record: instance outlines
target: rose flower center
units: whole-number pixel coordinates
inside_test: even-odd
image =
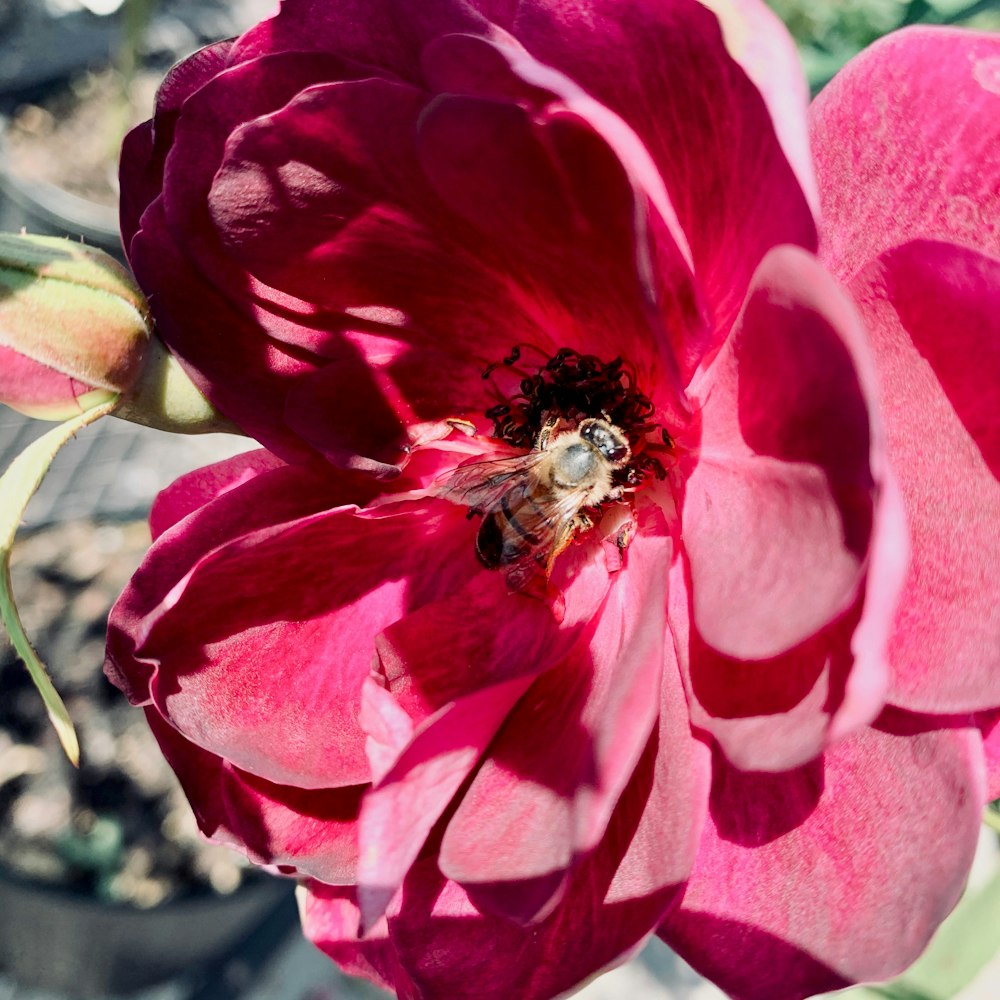
[[[543,570],[547,577],[557,556],[578,535],[591,529],[610,504],[624,501],[651,477],[663,479],[667,469],[656,453],[669,454],[675,445],[668,433],[652,420],[654,404],[636,385],[635,373],[620,356],[608,362],[563,347],[533,372],[521,365],[521,347],[515,347],[507,357],[487,367],[482,376],[489,379],[501,365],[522,376],[517,391],[485,412],[493,424],[492,437],[523,451],[513,456],[462,466],[451,479],[444,494],[469,508],[469,515],[483,518],[476,537],[476,554],[485,568],[503,570],[511,590],[522,589]]]

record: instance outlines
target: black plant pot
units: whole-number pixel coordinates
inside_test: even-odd
[[[69,890],[28,881],[0,869],[0,965],[9,977],[26,986],[56,991],[70,997],[102,999],[132,993],[183,975],[207,972],[230,955],[236,945],[277,911],[286,909],[293,890],[290,881],[255,873],[228,897],[206,893],[170,901],[146,910],[122,904],[107,904]]]

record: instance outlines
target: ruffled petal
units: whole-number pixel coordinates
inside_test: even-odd
[[[128,255],[132,238],[141,226],[141,215],[160,193],[165,160],[173,140],[175,122],[184,101],[201,86],[226,67],[228,56],[232,48],[232,40],[225,40],[205,47],[177,64],[166,74],[157,92],[155,118],[138,126],[128,133],[123,142],[120,160],[120,219],[123,243]]]
[[[312,883],[302,909],[305,934],[344,967],[378,979],[406,999],[474,995],[481,998],[543,1000],[563,992],[639,947],[665,912],[675,903],[694,855],[704,812],[710,769],[706,749],[691,736],[676,675],[664,687],[660,724],[621,796],[600,845],[574,870],[561,901],[550,915],[527,929],[503,918],[481,913],[458,884],[443,879],[432,856],[416,862],[389,914],[388,924],[374,927],[371,939],[358,940],[359,914],[348,893]]]
[[[911,710],[944,713],[986,709],[1000,703],[1000,484],[1000,261],[950,244],[916,241],[886,253],[850,284],[869,329],[879,376],[889,455],[899,479],[913,542],[913,555],[888,652],[893,674],[889,701]]]
[[[696,0],[647,1],[625,4],[596,0],[568,5],[545,0],[519,2],[511,22],[500,21],[535,57],[567,75],[596,100],[626,121],[647,149],[662,179],[690,248],[699,285],[710,310],[720,340],[734,322],[753,273],[768,249],[780,243],[794,243],[813,250],[817,242],[810,206],[783,151],[764,98],[726,48],[717,19]],[[786,109],[785,114],[803,116],[804,108]],[[800,124],[784,130],[788,135],[801,130]],[[798,82],[790,94],[802,91]]]
[[[475,560],[472,530],[460,508],[441,500],[403,501],[369,511],[329,503],[351,480],[288,466],[259,476],[223,495],[161,536],[113,612],[109,642],[110,672],[137,701],[150,700],[192,742],[267,780],[307,788],[335,787],[368,781],[369,770],[358,720],[362,684],[369,673],[376,634],[403,615],[457,588],[481,570]],[[255,509],[268,511],[269,523],[255,528]],[[283,521],[281,516],[298,506],[300,513]]]
[[[666,578],[671,550],[661,511],[649,504],[641,515],[624,563],[593,623],[591,635],[557,666],[541,675],[507,719],[448,824],[439,853],[441,872],[462,886],[479,909],[524,922],[538,919],[555,905],[570,869],[598,845],[617,801],[649,739],[658,714],[662,672],[667,669],[676,684],[676,664],[664,661]]]
[[[608,573],[598,561],[579,551],[562,560],[556,578],[565,588],[561,621],[557,621],[548,605],[534,597],[508,593],[502,575],[482,573],[451,598],[427,605],[388,628],[377,640],[379,683],[370,680],[366,688],[361,723],[369,734],[368,749],[376,784],[364,804],[360,831],[363,861],[359,873],[359,898],[366,928],[372,926],[385,910],[429,833],[478,764],[515,705],[539,674],[544,677],[577,645],[608,592]],[[448,634],[449,658],[441,658],[441,634]],[[567,575],[567,562],[576,564]]]
[[[849,63],[819,95],[810,110],[812,141],[821,196],[823,225],[821,258],[842,281],[852,278],[861,268],[892,247],[919,237],[952,241],[1000,255],[1000,35],[919,26],[882,38]]]
[[[793,247],[772,250],[758,271],[738,326],[693,394],[701,401],[701,439],[691,460],[696,462],[683,488],[682,537],[689,565],[693,619],[700,636],[719,652],[741,659],[767,659],[796,646],[849,608],[859,591],[869,556],[881,458],[878,435],[872,430],[873,376],[858,321],[848,299],[813,258]]]
[[[289,869],[333,883],[352,882],[356,876],[358,855],[357,821],[362,797],[367,786],[309,790],[271,783],[239,769],[186,740],[152,708],[145,709],[147,720],[167,761],[179,779],[202,832],[213,840],[240,850],[256,863]]]
[[[795,1000],[865,980],[881,980],[899,972],[916,958],[961,894],[977,842],[984,791],[981,741],[977,730],[958,728],[919,733],[906,719],[886,719],[880,729],[868,729],[833,748],[822,759],[782,775],[744,774],[716,758],[710,817],[684,899],[660,929],[661,936],[689,962],[736,1000]]]

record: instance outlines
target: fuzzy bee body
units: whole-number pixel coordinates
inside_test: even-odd
[[[538,571],[550,572],[553,561],[579,531],[591,525],[585,510],[614,497],[613,472],[628,463],[631,453],[624,433],[604,419],[587,418],[574,428],[560,431],[556,422],[544,427],[532,452],[460,467],[447,483],[442,495],[467,506],[483,518],[476,537],[476,555],[487,569],[504,570],[511,590],[522,589]]]

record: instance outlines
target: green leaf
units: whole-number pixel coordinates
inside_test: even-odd
[[[10,570],[10,560],[14,538],[28,503],[38,488],[54,457],[61,447],[81,429],[112,411],[117,403],[117,399],[90,409],[52,429],[28,446],[12,463],[0,479],[0,617],[18,655],[25,663],[30,675],[44,702],[47,712],[68,757],[74,765],[79,765],[79,743],[66,707],[27,637],[13,598]]]

